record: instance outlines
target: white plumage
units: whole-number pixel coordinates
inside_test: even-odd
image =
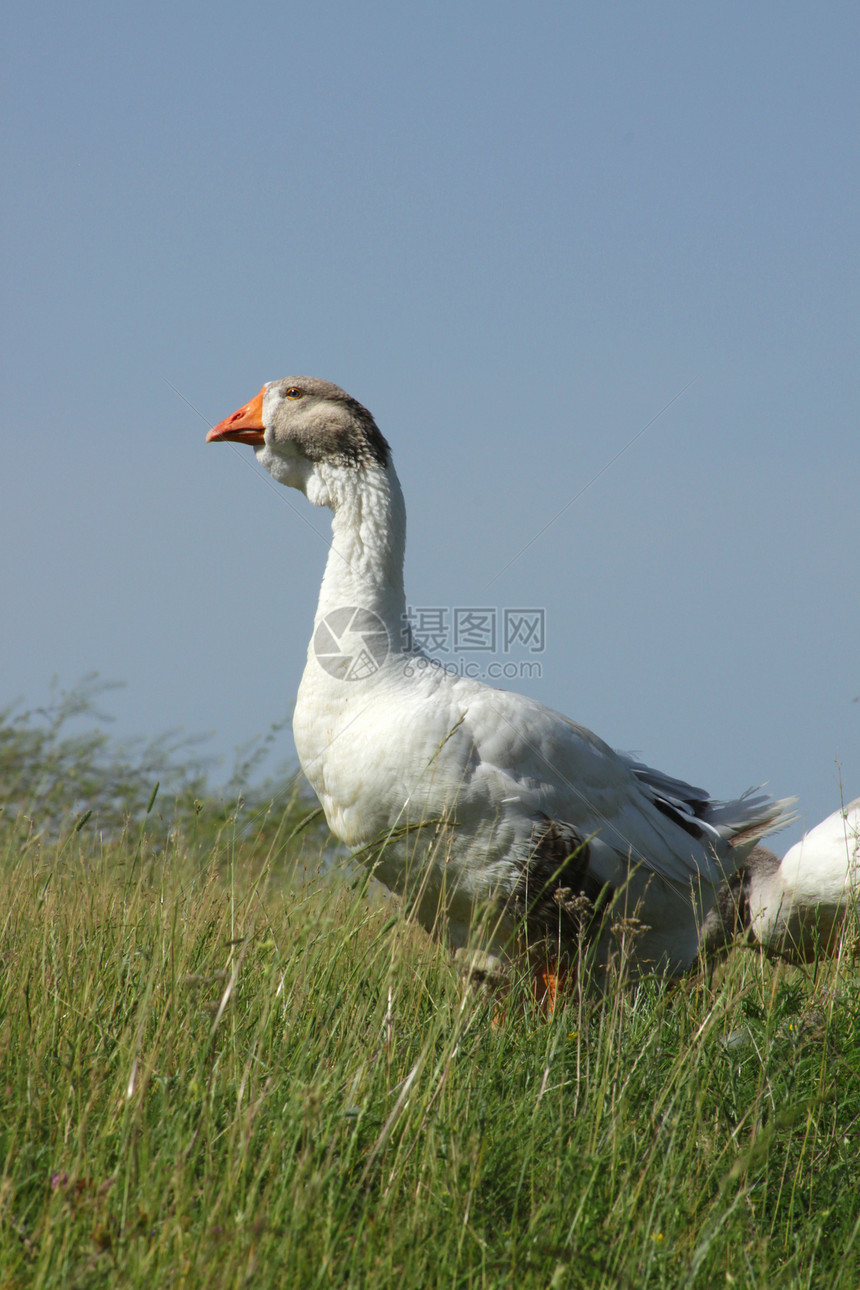
[[[848,912],[856,909],[860,891],[860,797],[822,821],[786,852],[781,861],[765,847],[756,847],[745,862],[719,891],[717,902],[703,925],[702,940],[706,954],[713,955],[728,947],[739,934],[746,937],[747,942],[794,959],[807,960],[834,948]]]
[[[597,940],[596,956],[605,960],[614,944],[605,924],[599,932],[592,908],[613,898],[613,917],[635,914],[643,925],[634,949],[639,963],[676,971],[688,967],[697,953],[699,925],[720,884],[764,832],[783,823],[786,803],[750,794],[729,803],[713,802],[705,792],[615,752],[588,730],[525,697],[451,674],[416,648],[404,631],[405,508],[389,447],[368,411],[335,385],[316,379],[297,377],[268,383],[252,401],[210,431],[208,439],[251,443],[261,464],[278,480],[333,510],[332,541],[294,716],[294,734],[301,765],[322,804],[331,830],[357,852],[371,848],[375,874],[393,890],[407,896],[423,926],[444,933],[455,947],[481,943],[494,954],[506,954],[523,939],[543,941],[545,954],[569,955],[585,935]]]

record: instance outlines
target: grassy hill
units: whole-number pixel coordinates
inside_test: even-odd
[[[156,768],[100,743],[87,752],[46,719],[7,713],[0,726],[0,1093],[0,1287],[429,1287],[822,1287],[855,1290],[860,1281],[860,982],[849,957],[801,971],[738,950],[709,986],[699,979],[616,991],[603,1001],[573,992],[550,1021],[534,1010],[523,982],[514,981],[502,1007],[464,981],[447,954],[403,918],[400,908],[333,853],[310,804],[289,783],[248,799],[209,796],[200,766],[169,758],[174,789],[153,794]]]

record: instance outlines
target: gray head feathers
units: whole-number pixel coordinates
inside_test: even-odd
[[[277,389],[280,398],[271,420],[277,437],[290,439],[309,460],[356,468],[374,464],[384,469],[392,459],[389,444],[379,430],[370,411],[333,383],[316,378],[304,377],[292,377],[269,383],[269,390]]]

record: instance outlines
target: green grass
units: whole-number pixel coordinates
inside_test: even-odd
[[[62,824],[56,783],[49,827],[19,806],[0,818],[0,1287],[453,1286],[620,1287],[857,1287],[860,1282],[860,983],[849,961],[799,971],[737,951],[709,986],[693,978],[672,989],[649,984],[598,1000],[574,994],[549,1022],[533,1010],[523,983],[515,981],[503,1009],[463,981],[449,957],[346,865],[332,859],[300,799],[266,815],[180,795],[162,820],[148,797],[127,827],[110,831],[77,812]]]

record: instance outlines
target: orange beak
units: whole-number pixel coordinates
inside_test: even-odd
[[[250,444],[256,446],[264,445],[264,428],[262,418],[263,400],[266,386],[264,386],[256,397],[210,430],[207,435],[206,442],[215,442],[226,441]]]

